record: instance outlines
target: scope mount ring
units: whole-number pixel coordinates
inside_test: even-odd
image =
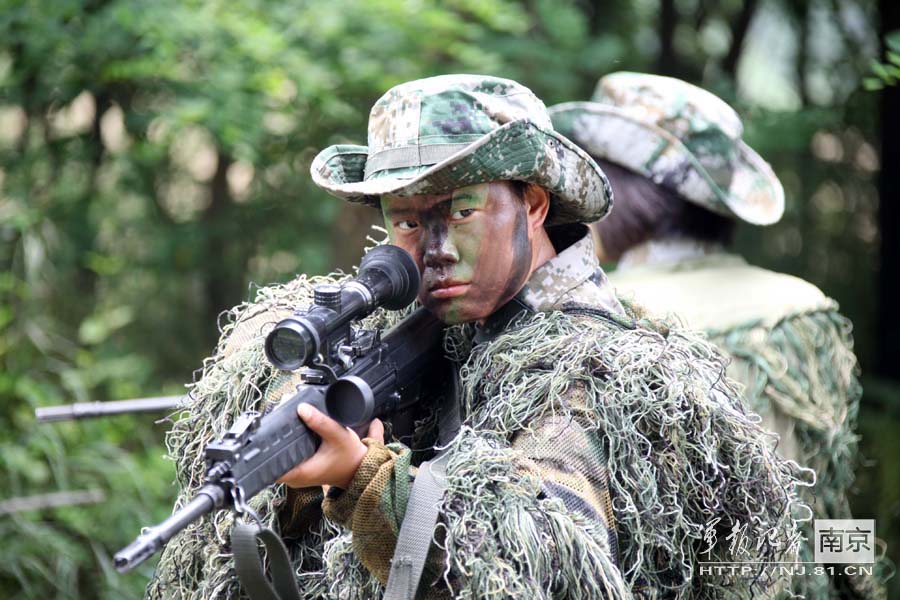
[[[327,363],[321,354],[317,354],[314,360],[308,368],[324,373],[326,377],[326,384],[330,384],[338,380],[340,377],[331,365]]]

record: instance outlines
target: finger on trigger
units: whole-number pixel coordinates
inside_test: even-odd
[[[306,487],[313,484],[320,479],[323,473],[322,464],[322,460],[320,456],[314,455],[314,456],[296,466],[279,478],[278,483],[284,483],[290,487]]]
[[[302,481],[304,474],[304,469],[302,469],[302,465],[298,465],[281,476],[275,483],[283,483],[291,487],[302,487],[302,485],[296,485],[297,480]]]

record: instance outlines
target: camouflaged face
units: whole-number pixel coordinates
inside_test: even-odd
[[[752,223],[765,224],[777,221],[783,212],[784,199],[782,186],[767,163],[741,141],[743,125],[733,109],[713,94],[677,79],[636,73],[615,73],[600,79],[591,103],[568,103],[551,108],[555,128],[576,141],[592,155],[622,165],[676,192],[684,198],[718,213],[741,218]]]
[[[607,180],[593,160],[575,144],[554,131],[545,106],[530,90],[513,81],[493,77],[470,75],[447,75],[405,83],[389,90],[373,107],[369,118],[368,146],[333,146],[322,151],[313,162],[311,173],[315,183],[333,195],[352,201],[371,202],[386,194],[403,196],[441,193],[472,184],[504,180],[521,180],[544,186],[551,194],[553,206],[548,224],[592,221],[603,217],[611,205],[611,191]]]

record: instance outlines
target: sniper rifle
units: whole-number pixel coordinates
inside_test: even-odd
[[[190,501],[160,524],[148,529],[113,558],[117,571],[128,572],[162,548],[170,538],[196,520],[218,508],[228,508],[258,519],[247,505],[248,500],[315,453],[320,441],[297,416],[298,404],[308,403],[363,436],[373,418],[386,417],[410,407],[416,395],[406,393],[429,368],[430,363],[440,356],[442,323],[421,307],[382,336],[380,330],[353,330],[350,323],[367,315],[380,306],[394,311],[405,307],[415,299],[419,285],[419,272],[413,259],[399,247],[385,245],[373,249],[362,259],[358,276],[340,286],[327,283],[314,288],[314,305],[278,323],[266,339],[265,351],[271,363],[284,371],[306,367],[296,393],[266,415],[251,410],[240,415],[221,439],[207,445],[204,451],[207,464],[205,483]]]

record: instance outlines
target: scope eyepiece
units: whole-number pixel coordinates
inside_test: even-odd
[[[360,263],[358,280],[369,288],[376,297],[375,303],[390,310],[401,310],[415,300],[420,286],[420,277],[417,265],[409,253],[397,246],[383,245],[374,248],[365,255]]]

